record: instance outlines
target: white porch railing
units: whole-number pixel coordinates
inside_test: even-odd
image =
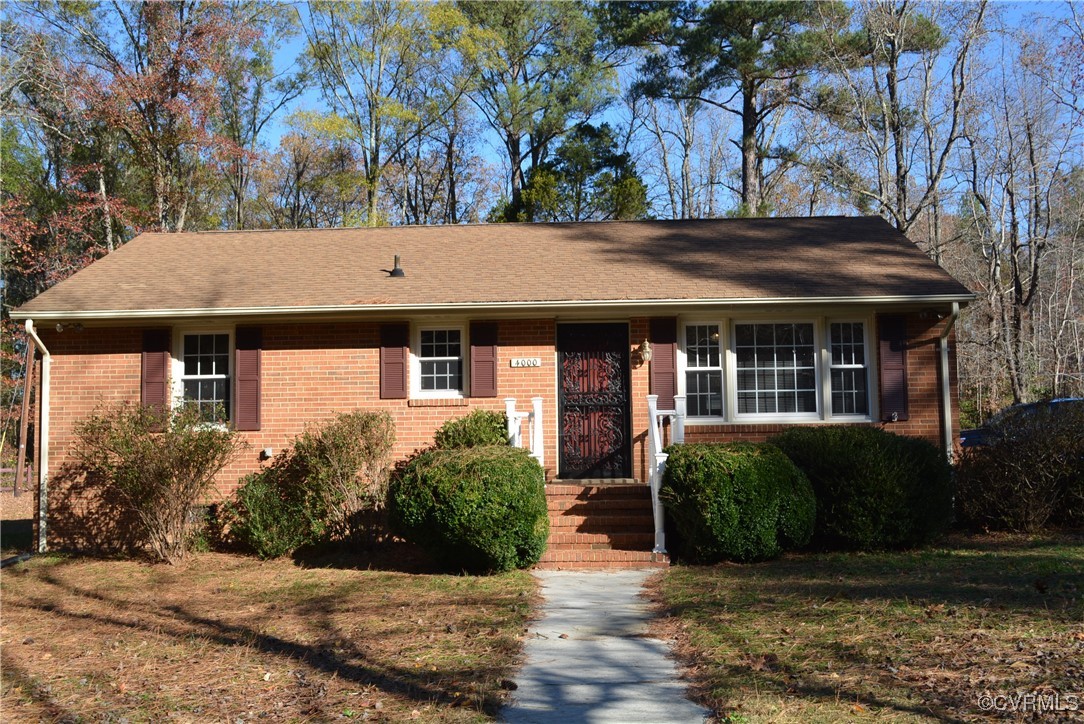
[[[543,429],[542,420],[542,397],[537,397],[531,398],[532,407],[531,411],[520,412],[516,410],[516,398],[505,398],[508,435],[509,444],[515,447],[525,447],[522,432],[522,423],[526,419],[528,423],[527,447],[532,455],[544,469]]]
[[[684,396],[675,396],[675,410],[658,410],[658,395],[648,395],[647,400],[649,417],[648,440],[648,467],[655,532],[655,542],[653,553],[666,553],[663,508],[659,495],[662,478],[668,456],[663,450],[662,420],[667,417],[671,423],[671,444],[684,443],[684,425],[686,414],[686,400]]]

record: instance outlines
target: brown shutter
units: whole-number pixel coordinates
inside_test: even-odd
[[[409,335],[409,325],[404,323],[381,324],[380,335],[380,398],[385,399],[404,399],[408,397]]]
[[[234,404],[233,417],[235,429],[242,431],[257,431],[261,429],[261,399],[262,327],[237,327],[235,335],[235,343]]]
[[[141,366],[141,405],[151,406],[164,413],[169,409],[170,394],[169,385],[171,329],[166,329],[144,330]]]
[[[470,396],[475,397],[496,397],[498,393],[497,386],[497,322],[472,322],[470,326],[470,351],[471,387]]]
[[[650,363],[650,394],[658,395],[658,409],[670,410],[675,408],[674,398],[677,391],[677,318],[651,318],[649,332],[652,351],[652,359]]]
[[[879,343],[881,421],[908,420],[907,361],[907,349],[906,318],[902,315],[878,315]]]

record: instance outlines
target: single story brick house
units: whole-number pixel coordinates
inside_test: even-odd
[[[66,463],[76,422],[101,405],[127,400],[166,406],[184,398],[226,407],[230,421],[251,443],[251,453],[223,473],[217,493],[228,496],[241,476],[260,467],[260,451],[283,449],[306,425],[350,409],[385,409],[397,420],[397,458],[429,443],[440,424],[478,408],[503,410],[509,397],[520,410],[540,397],[536,452],[555,491],[577,499],[575,480],[613,479],[642,486],[649,473],[647,397],[658,394],[658,408],[671,409],[684,397],[686,440],[761,440],[791,424],[876,424],[951,448],[957,432],[956,360],[952,326],[960,307],[975,297],[878,216],[804,218],[663,221],[144,234],[12,312],[28,322],[51,360],[43,419],[42,476]],[[75,547],[87,542],[85,509],[51,502],[64,496],[54,480],[48,503],[50,544]]]

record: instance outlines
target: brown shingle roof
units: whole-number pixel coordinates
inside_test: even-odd
[[[486,225],[161,234],[147,232],[19,308],[17,317],[72,315],[117,316],[167,310],[259,311],[361,307],[419,308],[461,304],[514,305],[584,301],[647,302],[654,300],[773,300],[954,297],[966,302],[970,292],[930,261],[917,246],[879,217],[823,217],[811,218]],[[394,254],[401,254],[406,278],[388,277]]]

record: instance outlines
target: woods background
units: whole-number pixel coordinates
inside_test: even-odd
[[[936,2],[544,3],[538,2],[181,2],[12,2],[0,8],[0,233],[4,281],[1,415],[5,463],[15,434],[26,346],[8,311],[145,230],[164,231],[532,221],[880,214],[980,296],[959,321],[959,363],[965,428],[1008,402],[1084,394],[1084,133],[1084,10],[1071,3],[1007,4]]]

